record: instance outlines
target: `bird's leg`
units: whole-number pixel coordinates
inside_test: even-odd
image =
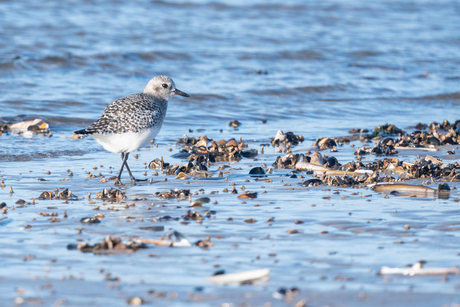
[[[128,157],[129,153],[127,153],[125,154],[124,165],[126,165],[126,167],[130,176],[132,184],[135,184],[136,182],[136,180],[132,174],[128,165],[127,162]]]
[[[115,182],[116,185],[122,185],[121,181],[120,180],[125,163],[127,167],[126,161],[128,157],[128,153],[123,153],[122,151],[121,155],[122,161],[122,165],[121,165],[117,179]],[[128,170],[131,176],[131,173],[128,167]]]
[[[147,179],[135,179],[131,172],[129,167],[127,163],[127,158],[129,153],[126,153],[125,165],[127,169],[131,179],[132,184],[135,185],[137,181],[138,182],[143,181],[147,181]]]

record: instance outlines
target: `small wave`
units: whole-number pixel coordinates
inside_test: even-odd
[[[351,64],[348,66],[353,67],[362,68],[377,69],[385,71],[404,71],[404,68],[400,67],[394,67],[383,65],[364,64],[358,64],[354,63],[356,64]]]
[[[124,59],[139,59],[145,61],[168,60],[187,60],[191,58],[189,54],[185,53],[177,52],[163,52],[154,51],[150,52],[139,52],[119,53],[115,53],[101,54],[93,56],[92,58],[99,60]]]
[[[296,90],[303,92],[323,93],[326,92],[344,92],[350,90],[353,86],[349,84],[334,84],[336,85],[316,86],[309,86],[296,88]]]
[[[279,60],[292,60],[309,61],[313,61],[320,60],[324,59],[324,55],[320,52],[312,50],[301,50],[297,51],[285,51],[270,53],[250,53],[244,54],[239,57],[240,60],[264,60],[268,61]]]
[[[379,53],[374,51],[368,50],[359,50],[361,51],[357,51],[350,53],[351,56],[356,58],[360,58],[373,57],[378,56],[381,54]]]
[[[412,98],[403,98],[407,100],[427,101],[460,101],[460,92],[453,92],[455,93],[450,93],[434,95],[425,96]]]
[[[192,57],[189,54],[181,52],[165,52],[154,51],[150,52],[136,52],[99,54],[87,56],[77,56],[70,53],[63,55],[50,55],[39,57],[33,57],[17,56],[13,58],[8,58],[0,59],[0,71],[22,70],[23,69],[28,70],[32,69],[47,70],[58,68],[72,68],[76,69],[90,65],[101,66],[114,65],[118,65],[120,60],[124,61],[125,60],[145,62],[149,62],[163,60],[188,60]]]
[[[356,89],[354,85],[348,84],[337,84],[333,85],[313,86],[298,87],[296,88],[274,89],[272,90],[248,91],[251,93],[260,96],[266,95],[271,96],[297,96],[303,93],[317,93],[340,92],[346,92],[352,89]]]
[[[228,99],[229,98],[220,95],[214,94],[194,94],[191,96],[191,100],[203,101],[208,100],[222,100],[227,101]]]
[[[85,154],[89,152],[88,151],[78,150],[65,150],[61,151],[52,151],[44,153],[36,152],[37,153],[27,154],[20,154],[16,155],[12,154],[0,154],[0,161],[10,162],[23,161],[27,161],[39,159],[54,158],[62,156],[80,156]]]
[[[23,69],[27,70],[32,69],[48,70],[54,68],[77,68],[81,66],[84,58],[68,53],[64,55],[50,55],[39,57],[15,56],[14,58],[4,59],[0,62],[0,71],[19,70]]]

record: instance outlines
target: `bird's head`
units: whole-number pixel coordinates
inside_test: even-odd
[[[144,90],[144,93],[153,95],[158,98],[161,98],[165,100],[169,100],[173,95],[178,95],[186,97],[190,97],[189,95],[177,89],[173,80],[167,76],[157,76],[150,80]]]

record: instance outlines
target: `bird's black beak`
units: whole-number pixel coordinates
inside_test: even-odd
[[[187,93],[181,91],[177,89],[175,89],[174,92],[175,95],[178,95],[186,97],[190,97],[190,95],[186,94]]]

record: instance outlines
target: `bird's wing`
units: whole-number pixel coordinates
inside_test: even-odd
[[[162,109],[156,104],[152,102],[152,98],[144,94],[134,94],[116,100],[107,106],[98,120],[89,127],[85,129],[88,134],[105,134],[135,132],[141,131],[159,123],[164,117],[162,114]]]

